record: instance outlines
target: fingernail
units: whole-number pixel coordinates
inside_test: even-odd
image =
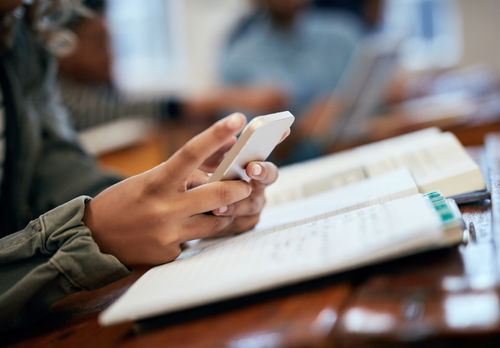
[[[218,208],[217,211],[218,214],[222,214],[226,212],[228,209],[228,207],[226,206],[222,206]]]
[[[262,174],[263,170],[261,165],[257,164],[253,164],[251,169],[252,173],[254,176],[258,176]]]
[[[229,116],[227,120],[227,126],[231,129],[237,129],[241,126],[242,122],[242,118],[240,114],[234,114],[230,116]]]

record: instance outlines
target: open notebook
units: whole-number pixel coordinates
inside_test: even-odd
[[[235,237],[195,243],[182,253],[176,261],[153,268],[146,273],[120,298],[99,316],[100,324],[108,325],[128,320],[137,320],[262,291],[334,273],[393,258],[460,242],[463,237],[463,226],[460,214],[453,200],[447,200],[439,193],[420,194],[411,172],[404,167],[317,194],[267,208],[263,211],[261,222],[251,231]]]
[[[455,136],[448,132],[442,132],[436,127],[423,130],[384,140],[316,159],[280,168],[280,176],[278,181],[266,190],[267,206],[272,206],[309,196],[355,182],[371,178],[398,168],[408,168],[417,184],[419,192],[424,193],[435,191],[439,191],[446,197],[452,197],[459,203],[487,198],[486,186],[479,167],[470,157]]]

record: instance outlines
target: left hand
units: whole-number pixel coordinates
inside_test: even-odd
[[[212,213],[217,216],[233,217],[232,223],[220,232],[218,236],[232,235],[241,233],[250,230],[258,223],[261,212],[266,202],[265,195],[265,188],[275,182],[278,177],[278,169],[275,164],[268,162],[255,161],[249,163],[246,167],[246,173],[252,179],[250,182],[252,190],[250,195],[246,198],[236,203],[213,210]],[[213,172],[217,164],[221,161],[223,153],[228,150],[234,141],[227,144],[215,155],[206,161],[202,167],[203,171],[199,169],[192,177],[189,186],[194,187],[201,185],[207,182],[209,178],[208,172]],[[281,141],[289,135],[289,130],[283,137]]]
[[[261,212],[265,204],[265,188],[276,181],[278,177],[278,168],[272,162],[252,162],[247,165],[246,170],[247,175],[252,179],[250,182],[252,189],[251,194],[246,198],[228,206],[221,207],[211,212],[218,216],[233,216],[234,220],[231,224],[221,231],[220,235],[228,235],[241,233],[251,229],[259,222]]]

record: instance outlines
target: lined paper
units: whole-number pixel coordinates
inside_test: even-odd
[[[408,253],[442,240],[443,232],[440,218],[424,196],[418,194],[407,197],[355,210],[286,229],[277,229],[272,232],[241,238],[235,238],[193,256],[153,268],[132,286],[127,293],[101,315],[100,320],[104,325],[127,319],[136,319],[173,311],[272,288],[369,263]]]

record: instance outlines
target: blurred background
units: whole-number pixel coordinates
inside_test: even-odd
[[[91,152],[102,155],[144,140],[160,128],[168,155],[191,136],[219,118],[236,111],[244,112],[248,117],[289,109],[297,118],[291,136],[276,152],[274,160],[283,165],[327,154],[340,149],[430,126],[452,129],[472,124],[495,124],[500,119],[500,99],[498,93],[498,76],[500,72],[500,46],[497,41],[500,2],[493,0],[172,0],[152,0],[147,2],[87,0],[83,2],[96,13],[93,17],[76,18],[68,27],[77,37],[74,49],[60,54],[60,77],[63,99],[69,108],[83,144]]]

